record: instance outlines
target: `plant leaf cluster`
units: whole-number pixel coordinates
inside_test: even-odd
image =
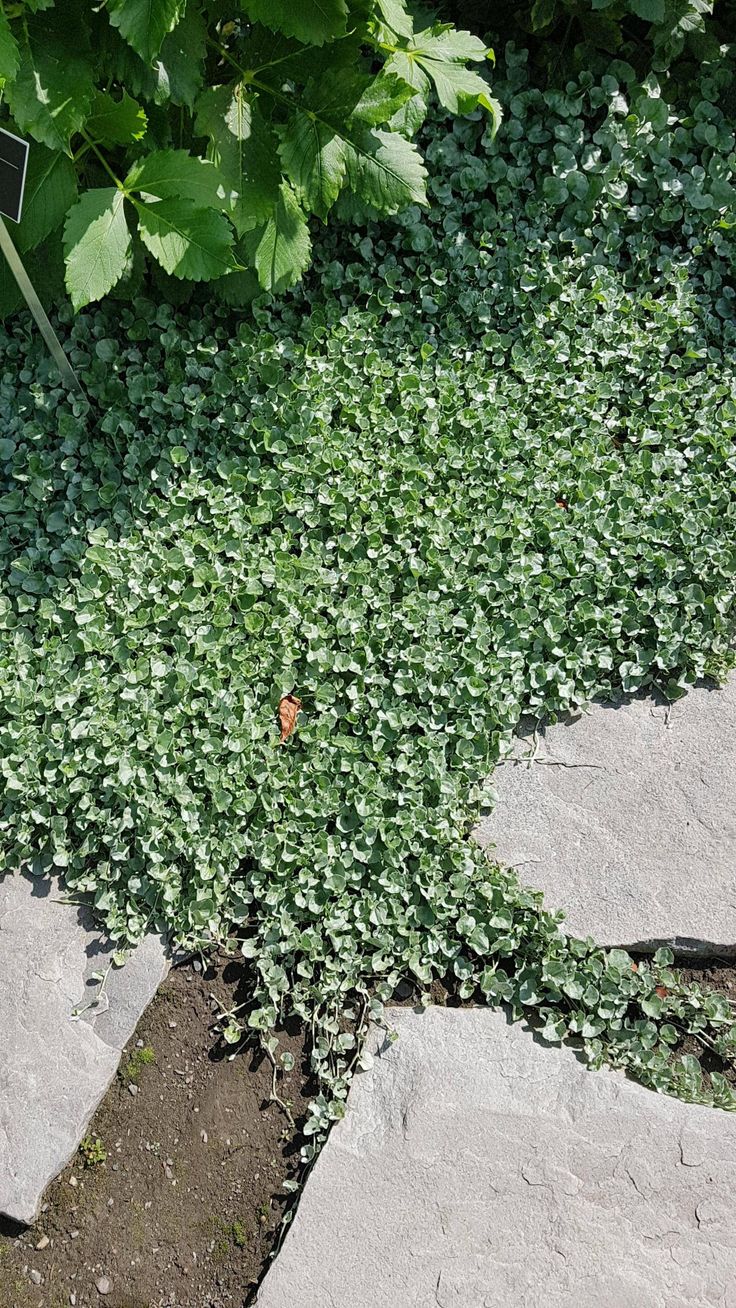
[[[110,0],[93,8],[72,0],[23,0],[0,7],[0,125],[32,138],[27,202],[16,238],[51,296],[61,270],[75,310],[115,292],[129,298],[140,291],[148,271],[189,283],[211,282],[228,303],[248,303],[258,288],[279,292],[297,281],[311,261],[310,215],[325,221],[341,195],[351,199],[344,211],[392,214],[412,203],[426,204],[426,172],[414,135],[426,116],[431,92],[448,111],[462,114],[481,106],[496,120],[499,108],[479,70],[493,54],[479,38],[438,22],[417,30],[402,0],[302,0],[298,4],[247,0],[233,6],[217,0]],[[17,307],[18,292],[0,287],[0,313]]]
[[[713,0],[525,0],[524,4],[482,0],[444,0],[439,7],[442,16],[457,24],[485,34],[502,47],[511,39],[527,47],[539,77],[552,86],[563,86],[567,77],[585,70],[604,75],[612,59],[625,59],[635,66],[640,79],[653,71],[675,85],[686,86],[702,62],[720,58],[724,45],[732,45],[736,34],[735,13],[731,0],[714,6]]]
[[[407,978],[427,992],[435,977],[539,1020],[547,1039],[576,1038],[592,1062],[620,1065],[655,1087],[732,1107],[729,1085],[671,1052],[684,1031],[728,1053],[735,1033],[726,1002],[678,985],[665,955],[635,972],[626,956],[574,940],[512,872],[497,867],[467,837],[490,774],[524,712],[553,718],[601,694],[656,685],[670,697],[732,666],[736,580],[733,131],[720,106],[731,83],[728,67],[707,67],[687,104],[663,111],[654,82],[639,87],[626,67],[546,93],[529,84],[524,56],[509,49],[501,89],[507,127],[494,140],[483,115],[429,123],[424,140],[432,207],[319,238],[313,274],[288,299],[259,298],[247,323],[214,304],[184,315],[148,299],[59,318],[74,365],[104,417],[59,390],[40,342],[19,322],[3,335],[0,371],[0,700],[0,853],[12,871],[34,850],[37,873],[63,873],[70,892],[90,896],[116,940],[133,941],[155,922],[193,945],[241,934],[252,969],[252,1003],[226,1029],[258,1032],[275,1058],[272,1030],[287,1014],[301,1014],[315,1029],[313,1065],[323,1087],[308,1128],[317,1139],[342,1110],[357,1052],[354,1035]],[[294,728],[281,744],[280,704],[299,700]]]

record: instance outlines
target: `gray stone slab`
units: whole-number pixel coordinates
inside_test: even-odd
[[[134,1031],[142,1012],[169,968],[164,941],[152,934],[134,951],[124,967],[111,969],[97,1007],[87,1008],[101,988],[90,974],[106,969],[115,948],[103,939],[88,910],[62,902],[63,891],[58,881],[11,874],[0,881],[0,1213],[20,1222],[31,1223],[35,1218],[44,1189],[74,1153],[93,1114],[116,1071],[122,1049]],[[86,1008],[75,1018],[73,1010]]]
[[[736,1176],[736,1116],[655,1095],[611,1072],[587,1072],[570,1050],[541,1047],[519,1023],[509,1027],[500,1011],[433,1009],[422,1015],[397,1009],[390,1016],[400,1036],[351,1087],[347,1117],[335,1127],[308,1180],[293,1224],[258,1296],[257,1308],[514,1308],[736,1308],[736,1224],[732,1207]]]
[[[736,954],[736,675],[721,689],[696,688],[670,707],[651,698],[620,699],[614,707],[597,704],[571,722],[557,724],[539,733],[536,761],[522,759],[534,749],[531,735],[517,741],[512,758],[498,767],[491,781],[497,800],[492,814],[477,827],[476,839],[493,850],[500,863],[516,867],[524,883],[544,890],[547,907],[565,910],[569,933],[606,945],[673,946],[679,950],[730,955]]]

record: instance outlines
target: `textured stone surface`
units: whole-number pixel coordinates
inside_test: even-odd
[[[62,892],[58,882],[13,874],[0,880],[0,1213],[22,1222],[33,1222],[44,1188],[73,1154],[93,1113],[115,1073],[122,1048],[132,1034],[142,1011],[152,998],[168,967],[163,941],[150,935],[132,955],[124,968],[110,970],[102,1000],[75,1020],[72,1012],[93,1000],[100,987],[89,974],[105,970],[114,949],[103,941],[87,910],[60,902]]]
[[[335,1127],[306,1185],[296,1218],[257,1298],[257,1308],[525,1308],[732,1308],[736,1305],[736,1223],[732,1214],[736,1175],[736,1116],[654,1095],[613,1073],[585,1071],[570,1050],[541,1047],[519,1024],[508,1026],[502,1012],[434,1009],[422,1015],[401,1009],[390,1015],[401,1036],[352,1087],[347,1117]]]
[[[499,862],[517,867],[523,882],[544,890],[547,907],[565,910],[569,932],[608,945],[672,943],[679,949],[736,954],[736,675],[721,689],[696,688],[669,708],[648,697],[622,701],[615,707],[595,705],[571,723],[560,723],[539,734],[536,762],[521,760],[534,749],[531,736],[518,740],[513,760],[500,765],[491,781],[498,800],[493,812],[475,832],[482,845],[494,846]]]

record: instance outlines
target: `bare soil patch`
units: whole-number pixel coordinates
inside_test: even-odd
[[[678,968],[687,980],[701,985],[706,989],[713,989],[724,995],[736,1005],[736,960],[716,960],[706,960],[696,965]],[[697,1044],[691,1037],[683,1043],[682,1052],[697,1054],[705,1070],[719,1072],[736,1087],[736,1066]]]
[[[172,971],[144,1016],[121,1061],[120,1071],[90,1125],[88,1153],[107,1157],[88,1166],[81,1152],[46,1192],[44,1209],[35,1227],[25,1230],[5,1228],[0,1237],[0,1306],[9,1308],[241,1308],[250,1301],[272,1249],[288,1197],[282,1190],[284,1180],[297,1175],[298,1151],[288,1119],[277,1105],[270,1103],[271,1064],[251,1048],[230,1059],[231,1048],[219,1046],[213,1028],[217,1001],[229,1007],[246,997],[244,965],[222,959],[198,973],[189,963]],[[295,1069],[280,1081],[280,1094],[291,1102],[297,1122],[306,1107],[307,1087],[303,1037],[299,1031],[281,1034],[282,1044],[295,1056]]]

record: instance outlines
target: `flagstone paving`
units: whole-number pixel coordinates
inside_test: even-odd
[[[90,979],[93,972],[105,972],[114,950],[94,925],[89,910],[61,902],[62,890],[57,880],[10,874],[0,881],[0,1213],[22,1223],[33,1222],[45,1187],[71,1157],[84,1134],[88,1122],[117,1069],[120,1055],[168,968],[164,942],[153,934],[144,940],[123,968],[111,968],[96,1007],[85,1007],[99,995],[100,984]],[[76,1008],[85,1009],[76,1020],[73,1015]]]
[[[500,863],[515,866],[522,881],[544,891],[547,907],[566,911],[566,927],[574,936],[593,936],[598,944],[631,946],[674,945],[678,950],[736,955],[736,675],[721,690],[697,687],[670,707],[650,697],[619,700],[616,706],[595,704],[571,723],[560,723],[539,732],[536,742],[531,734],[517,741],[513,756],[496,770],[492,783],[497,799],[493,813],[476,829],[476,839],[494,850]]]
[[[519,1024],[509,1025],[500,1011],[435,1008],[423,1014],[400,1008],[389,1015],[400,1037],[392,1046],[376,1031],[372,1048],[381,1050],[371,1070],[354,1080],[346,1118],[336,1125],[309,1178],[293,1224],[257,1298],[257,1308],[602,1308],[736,1308],[736,1225],[732,1216],[736,1179],[736,1116],[654,1094],[612,1072],[588,1072],[568,1048],[543,1047]]]

